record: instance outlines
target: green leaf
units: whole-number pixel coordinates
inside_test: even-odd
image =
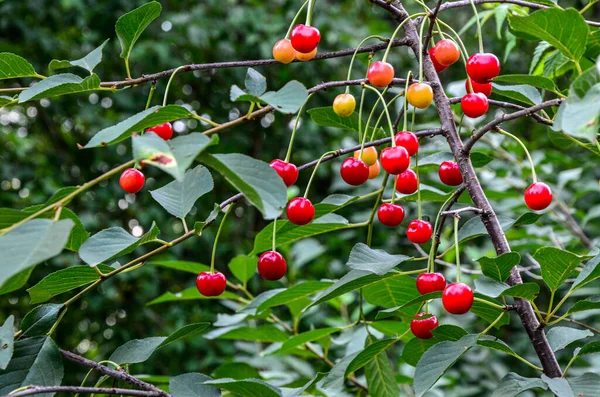
[[[102,61],[102,52],[104,47],[110,39],[106,39],[103,43],[88,54],[84,57],[80,59],[72,61],[64,60],[52,60],[49,65],[49,70],[55,70],[65,68],[76,67],[80,67],[92,73],[94,68]]]
[[[540,76],[536,76],[525,74],[513,74],[511,75],[501,75],[494,78],[494,82],[502,82],[519,84],[531,86],[541,89],[548,90],[552,91],[556,89],[555,83],[550,79],[546,77]]]
[[[493,392],[492,397],[514,397],[525,391],[536,388],[540,388],[547,391],[547,386],[540,378],[526,378],[514,373],[510,372],[503,377],[498,386]]]
[[[371,326],[386,335],[390,336],[397,335],[401,335],[408,331],[409,327],[409,322],[392,321],[388,320],[384,320],[382,321],[376,321],[371,323]]]
[[[591,296],[584,300],[578,301],[570,308],[568,310],[566,314],[568,315],[579,312],[591,310],[600,309],[600,296]]]
[[[263,301],[257,308],[257,313],[260,313],[272,307],[292,303],[306,297],[314,294],[327,288],[333,284],[332,282],[314,281],[307,281],[283,290]]]
[[[392,277],[395,273],[391,272],[383,276],[379,276],[368,271],[352,270],[339,280],[337,281],[322,293],[318,295],[309,307],[311,307],[332,299],[344,294],[375,283],[385,278]]]
[[[62,95],[93,91],[100,89],[100,79],[95,73],[83,79],[73,74],[66,73],[51,76],[38,82],[26,90],[21,92],[18,97],[18,102],[23,103],[32,100],[62,96]]]
[[[219,339],[230,340],[239,340],[265,342],[283,342],[287,340],[289,336],[287,333],[272,325],[266,325],[255,328],[247,327],[237,327],[230,330],[226,330],[227,332],[216,334],[211,333],[206,335],[206,339],[212,339],[215,337]]]
[[[493,93],[497,95],[530,105],[536,105],[541,103],[542,99],[540,94],[535,88],[528,85],[502,85],[493,83]]]
[[[311,117],[312,121],[319,126],[339,128],[357,132],[359,131],[359,120],[358,113],[354,113],[347,117],[343,117],[336,114],[331,106],[327,107],[322,107],[309,109],[307,112]],[[378,133],[374,136],[378,137],[385,136],[383,129],[379,128]],[[364,120],[361,122],[362,126],[361,131],[366,131],[366,123]]]
[[[229,378],[223,378],[204,382],[205,385],[209,385],[217,387],[221,389],[229,391],[233,394],[243,397],[281,397],[282,393],[281,390],[262,381],[257,379],[251,379],[237,380]]]
[[[600,388],[600,376],[596,373],[586,373],[581,376],[569,378],[567,380],[572,390],[574,395],[578,397],[585,396],[592,396],[597,393]]]
[[[220,389],[202,384],[213,379],[201,373],[187,373],[171,378],[169,382],[169,391],[172,397],[195,397],[199,396],[206,397],[220,397],[221,395]]]
[[[346,377],[353,372],[358,370],[366,365],[370,362],[377,356],[389,348],[392,344],[396,342],[396,338],[391,338],[387,339],[379,340],[373,343],[368,346],[363,350],[353,359],[345,370],[344,377]]]
[[[229,262],[228,267],[234,276],[243,283],[246,283],[255,273],[257,268],[258,262],[258,258],[255,256],[251,256],[239,255],[234,258]]]
[[[193,169],[186,171],[182,182],[176,180],[156,190],[150,191],[150,193],[155,200],[172,215],[178,218],[184,218],[191,210],[197,200],[202,196],[212,190],[214,186],[212,177],[209,171],[204,167],[200,165]]]
[[[474,301],[470,312],[490,323],[494,322],[500,315],[504,310],[499,309],[478,301]],[[499,329],[510,322],[510,316],[504,315],[501,320],[496,323],[495,328]],[[500,304],[501,303],[489,297],[483,296],[485,295],[475,294],[476,297],[492,302],[496,304]]]
[[[262,213],[265,219],[275,219],[280,215],[287,202],[286,188],[282,180],[272,168],[268,164],[245,155],[241,154],[220,154],[212,155],[205,153],[201,157],[200,161],[219,172],[252,204]]]
[[[487,235],[487,230],[479,217],[475,217],[470,219],[460,228],[458,237],[460,242],[466,241],[477,237]],[[505,231],[509,229],[514,225],[516,221],[508,217],[498,216],[498,220],[503,230]]]
[[[309,331],[301,333],[285,341],[281,347],[273,353],[277,354],[287,354],[293,351],[298,347],[303,345],[306,343],[314,341],[330,335],[343,329],[342,328],[329,327],[331,328],[326,328],[316,329]]]
[[[177,330],[161,342],[158,348],[161,348],[179,340],[189,337],[197,335],[201,333],[210,326],[210,322],[199,322],[201,323],[190,324],[182,327]]]
[[[13,354],[14,344],[14,316],[10,315],[5,321],[0,330],[0,370],[5,370],[9,363]]]
[[[206,297],[200,294],[196,287],[190,287],[180,292],[176,293],[167,292],[147,303],[148,306],[161,303],[182,301],[191,300],[218,299],[229,299],[236,300],[238,296],[231,292],[225,291],[220,295],[216,297]]]
[[[484,153],[476,151],[471,152],[471,160],[473,167],[478,168],[483,167],[488,164],[492,161],[494,160],[494,158]]]
[[[461,327],[449,324],[442,324],[432,331],[435,339],[439,341],[449,340],[453,341],[457,341],[467,335],[469,334]]]
[[[293,80],[288,83],[278,91],[271,91],[267,92],[260,97],[261,100],[270,105],[276,110],[282,113],[287,113],[291,114],[296,113],[305,102],[308,96],[308,92],[305,86],[300,82]]]
[[[45,304],[36,307],[26,314],[21,323],[22,335],[25,337],[41,336],[46,334],[50,330],[57,320],[61,311],[63,310],[64,304]]]
[[[486,277],[479,277],[475,282],[477,292],[493,298],[510,296],[511,297],[521,298],[532,302],[539,293],[540,289],[539,285],[535,283],[528,283],[518,284],[511,287],[507,284],[490,279]]]
[[[61,252],[66,243],[73,225],[72,220],[61,220],[57,222],[44,219],[34,219],[16,227],[0,237],[0,250],[3,254],[0,258],[0,286],[4,285],[5,282],[18,273],[55,256]]]
[[[548,386],[550,390],[554,394],[559,397],[575,397],[570,385],[567,380],[567,379],[559,377],[560,378],[550,378],[542,373],[541,378]]]
[[[19,388],[32,385],[41,386],[59,386],[62,382],[64,371],[61,356],[57,347],[53,340],[49,337],[36,337],[18,341],[14,345],[13,358],[5,370],[0,370],[0,395],[7,395],[12,391]],[[51,397],[54,393],[44,393],[37,396],[46,397]]]
[[[58,295],[89,284],[99,279],[98,273],[92,268],[88,266],[73,266],[68,268],[59,270],[48,275],[35,285],[27,289],[31,299],[31,304],[35,304],[47,301],[53,297]],[[110,266],[99,265],[99,269],[105,274],[113,270]]]
[[[600,267],[598,266],[600,263],[600,253],[586,263],[571,287],[571,293],[579,289],[593,281],[600,278]]]
[[[147,263],[150,265],[171,269],[178,270],[194,274],[198,274],[205,271],[210,271],[210,266],[206,265],[195,262],[185,261],[179,261],[176,260],[172,261],[152,261]]]
[[[232,362],[230,363],[226,363],[220,366],[213,371],[212,375],[216,378],[222,378],[229,377],[233,378],[237,380],[242,380],[248,378],[254,378],[260,376],[258,370],[246,363],[242,362]]]
[[[521,357],[516,353],[503,341],[497,338],[492,337],[486,335],[478,340],[477,345],[508,354],[521,360]]]
[[[343,389],[346,377],[344,375],[346,370],[348,366],[360,352],[355,352],[339,360],[329,372],[323,380],[321,384],[321,388],[326,390],[337,391]]]
[[[477,260],[480,265],[484,275],[498,281],[504,282],[510,276],[510,272],[512,268],[520,263],[520,254],[516,252],[509,252],[493,258],[483,257]]]
[[[388,358],[386,353],[382,352],[365,366],[365,376],[367,380],[367,384],[369,389],[369,395],[375,397],[400,397],[400,390],[396,381]],[[371,336],[370,339],[374,339]]]
[[[259,97],[265,93],[267,87],[266,82],[266,78],[253,68],[248,68],[245,81],[245,86],[249,93],[255,96]]]
[[[372,304],[388,308],[402,305],[414,299],[420,295],[416,287],[416,283],[414,278],[400,274],[396,274],[364,287],[363,291],[363,295],[366,301]]]
[[[420,295],[411,300],[406,303],[402,304],[402,305],[379,311],[376,316],[376,320],[382,319],[397,315],[404,315],[403,309],[420,303],[429,300],[438,299],[442,297],[442,291],[437,291],[421,295]]]
[[[130,137],[133,132],[141,132],[150,127],[168,122],[186,118],[189,118],[192,113],[183,106],[175,105],[169,105],[162,107],[157,105],[149,108],[126,119],[113,126],[104,129],[96,133],[88,143],[83,148],[88,148],[106,146],[122,141]],[[182,137],[177,137],[171,141],[179,140]],[[206,140],[208,143],[208,138],[203,136]],[[156,134],[147,134],[151,136]]]
[[[577,77],[572,83],[569,89],[569,96],[576,95],[579,99],[583,99],[588,92],[592,87],[600,82],[600,74],[596,68],[590,68]]]
[[[553,351],[557,351],[562,349],[574,342],[578,340],[586,338],[594,335],[588,330],[580,330],[573,328],[561,326],[557,326],[550,329],[547,333],[547,338],[550,345]]]
[[[33,66],[29,62],[23,58],[17,55],[10,53],[6,52],[2,52],[0,55],[0,80],[6,79],[37,76]]]
[[[450,367],[465,353],[477,343],[478,335],[467,335],[457,341],[444,341],[435,345],[425,352],[417,364],[415,371],[414,384],[415,394],[419,397],[426,393]]]
[[[19,289],[24,286],[27,282],[29,278],[35,267],[36,266],[32,266],[10,277],[0,288],[0,295],[6,294],[14,291]]]
[[[598,118],[600,111],[600,83],[592,86],[582,100],[575,95],[571,95],[561,104],[555,117],[554,124],[551,128],[555,131],[561,131],[573,137],[584,139],[592,143],[596,137],[598,128]]]
[[[595,341],[589,343],[585,345],[581,348],[575,350],[575,356],[579,357],[591,354],[600,353],[600,341]]]
[[[475,282],[476,292],[477,292],[490,297],[498,297],[504,291],[509,288],[508,284],[501,282],[483,276],[476,279]]]
[[[552,291],[556,291],[571,274],[582,261],[581,257],[573,253],[552,247],[542,247],[535,252],[533,256],[536,261],[539,262],[543,279],[548,286]]]
[[[148,25],[160,15],[162,9],[161,4],[155,1],[152,1],[123,15],[116,21],[115,30],[121,46],[122,50],[120,57],[127,60],[129,57],[135,43],[139,38],[142,32],[146,29]]]
[[[132,252],[139,246],[152,241],[156,239],[160,232],[155,223],[153,223],[149,231],[145,233],[142,237],[138,238],[131,235],[121,227],[114,227],[103,230],[89,238],[80,248],[79,255],[83,261],[92,267],[104,262],[109,262],[118,257],[123,256]]]
[[[418,364],[418,362],[425,352],[426,351],[439,342],[440,341],[434,338],[424,340],[417,338],[413,338],[406,344],[402,352],[402,359],[408,364],[414,367]]]
[[[412,258],[404,255],[392,255],[380,249],[373,249],[362,243],[357,243],[352,249],[348,261],[346,265],[352,269],[359,270],[369,271],[378,275],[384,275],[398,265]]]
[[[18,99],[8,96],[0,96],[0,108],[16,102],[17,100]]]
[[[525,17],[521,17],[513,15],[509,15],[509,23],[511,31],[515,34],[528,39],[534,38],[546,41],[556,48],[569,58],[577,62],[584,54],[589,33],[588,25],[578,11],[572,8],[565,10],[553,8],[543,10],[539,10]]]

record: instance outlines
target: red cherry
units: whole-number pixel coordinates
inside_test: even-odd
[[[395,140],[396,146],[400,146],[405,148],[410,156],[413,156],[418,150],[419,146],[419,142],[417,136],[413,133],[409,131],[399,131],[395,136]]]
[[[380,155],[380,159],[381,165],[388,173],[393,175],[397,175],[405,171],[409,167],[410,163],[410,158],[408,152],[405,148],[400,146],[396,146],[383,149]]]
[[[440,64],[445,66],[449,66],[457,61],[460,57],[460,53],[459,49],[457,45],[454,41],[447,39],[443,39],[435,44],[434,48],[435,48],[434,54],[435,58]]]
[[[413,334],[416,338],[423,339],[429,339],[433,337],[432,331],[438,327],[438,321],[435,315],[432,315],[428,313],[423,312],[418,314],[417,314],[410,324],[410,328]],[[425,318],[421,318],[427,315],[431,317]]]
[[[423,244],[427,242],[431,238],[432,234],[432,227],[430,223],[426,221],[420,220],[414,220],[409,223],[406,234],[408,239],[412,242],[418,244]]]
[[[494,54],[488,53],[475,53],[469,57],[466,67],[467,73],[471,79],[479,83],[486,83],[495,77],[499,75],[500,69],[500,64],[498,59]]]
[[[389,63],[380,61],[377,61],[370,65],[368,70],[367,77],[370,83],[374,86],[379,88],[383,88],[387,86],[391,83],[393,79],[395,74],[393,66]]]
[[[442,296],[442,302],[445,309],[452,314],[465,314],[471,309],[474,299],[474,295],[472,289],[467,284],[456,282],[448,285],[444,290]]]
[[[267,251],[262,254],[259,258],[258,263],[258,272],[265,280],[274,281],[281,279],[285,275],[287,267],[286,261],[283,256],[279,253],[275,251]]]
[[[416,174],[412,169],[408,169],[397,176],[396,189],[399,193],[406,194],[412,194],[416,192],[418,187],[418,182]]]
[[[481,93],[488,97],[490,96],[493,88],[491,83],[478,83],[468,78],[465,82],[465,88],[467,93],[471,93],[471,90],[469,86],[469,80],[471,80],[472,88],[473,88],[472,92],[475,93]]]
[[[171,124],[172,123],[166,122],[168,123],[161,124],[147,129],[146,132],[154,132],[164,140],[170,140],[173,134],[173,128]]]
[[[457,163],[452,161],[444,161],[440,166],[438,173],[441,181],[445,184],[451,186],[455,186],[459,185],[463,183],[463,179]]]
[[[417,277],[416,281],[416,285],[417,289],[422,296],[428,293],[440,291],[444,290],[446,286],[446,280],[444,276],[440,273],[422,273]]]
[[[489,107],[488,101],[486,96],[482,93],[472,93],[466,95],[462,97],[461,102],[461,107],[465,115],[472,118],[476,118],[481,116],[485,114]]]
[[[320,33],[318,29],[312,26],[308,26],[303,24],[298,24],[292,29],[290,39],[291,39],[291,43],[295,50],[301,53],[310,53],[316,48],[320,41]]]
[[[439,63],[436,58],[435,55],[435,47],[433,47],[428,50],[430,58],[432,62],[437,73],[439,73],[444,70],[448,68],[448,66],[445,66]]]
[[[537,182],[530,185],[526,190],[524,195],[524,199],[526,204],[530,209],[538,211],[547,208],[550,204],[552,200],[553,196],[550,187],[546,184],[542,182]]]
[[[217,271],[213,273],[207,272],[202,272],[197,276],[196,283],[197,288],[199,292],[203,295],[208,297],[217,296],[221,295],[224,291],[226,287],[226,280],[225,276],[221,273]]]
[[[310,200],[306,198],[301,197],[297,197],[290,201],[287,207],[287,215],[290,222],[297,225],[304,225],[310,223],[314,217],[315,213],[315,209]]]
[[[403,207],[399,205],[395,204],[387,203],[383,203],[379,208],[377,213],[379,221],[383,224],[390,227],[395,227],[401,224],[404,218],[405,213]]]
[[[278,159],[274,159],[276,160],[271,161],[270,165],[277,173],[281,178],[286,186],[292,186],[296,182],[299,173],[297,168],[294,164],[285,162],[285,161]]]
[[[348,184],[353,186],[357,186],[363,184],[368,180],[369,174],[369,167],[360,159],[351,157],[344,160],[340,168],[340,173],[343,180]]]
[[[120,177],[120,185],[123,190],[128,193],[133,194],[139,192],[143,187],[145,182],[145,178],[142,172],[138,170],[133,168],[128,169],[124,170]]]

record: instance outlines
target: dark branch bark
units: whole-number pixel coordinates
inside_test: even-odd
[[[158,397],[162,395],[156,392],[150,391],[144,391],[128,389],[114,388],[102,388],[75,386],[32,386],[25,390],[10,394],[11,397],[20,397],[39,394],[60,392],[74,394],[78,393],[83,394],[101,394],[118,395],[140,397]]]
[[[433,32],[435,24],[435,21],[440,10],[441,5],[443,1],[444,0],[438,0],[438,1],[434,10],[429,16],[430,22],[428,29],[428,31],[423,43],[423,48],[428,49],[429,47],[430,40],[431,40],[433,36]]]

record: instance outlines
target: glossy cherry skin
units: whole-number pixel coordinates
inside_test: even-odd
[[[397,176],[396,189],[399,193],[406,194],[412,194],[416,192],[418,188],[418,180],[415,172],[411,169],[407,169],[407,170]]]
[[[259,258],[258,263],[258,273],[266,280],[271,281],[275,281],[281,279],[285,274],[287,269],[287,265],[285,260],[283,256],[279,253],[275,251],[267,251],[262,254]]]
[[[433,99],[433,93],[432,88],[428,84],[422,83],[414,83],[409,86],[406,96],[407,101],[413,106],[420,109],[424,109],[428,107],[431,103]]]
[[[481,116],[485,114],[489,108],[489,104],[486,96],[482,93],[472,93],[466,95],[462,97],[461,102],[461,107],[465,115],[472,118],[476,118]]]
[[[380,165],[379,161],[376,161],[374,165],[369,166],[369,175],[368,179],[375,179],[380,173]]]
[[[197,288],[200,293],[204,296],[208,297],[212,297],[221,295],[224,291],[226,287],[226,280],[225,276],[221,273],[217,271],[211,274],[210,272],[202,272],[197,276],[196,283]]]
[[[278,159],[274,159],[276,160],[271,161],[270,165],[277,173],[282,179],[284,183],[287,187],[292,186],[297,180],[299,173],[298,169],[294,164],[285,162],[285,161]]]
[[[488,97],[491,95],[493,87],[492,88],[492,83],[478,83],[472,80],[471,79],[472,88],[473,88],[472,92],[475,93],[481,93]],[[467,93],[471,93],[469,82],[470,79],[466,79],[468,80],[465,80],[465,89]]]
[[[134,194],[140,191],[143,187],[145,182],[145,178],[142,172],[138,170],[133,168],[128,169],[124,170],[120,177],[119,183],[122,189],[126,192],[130,194]]]
[[[396,134],[394,138],[395,140],[396,146],[400,146],[405,148],[410,156],[412,156],[417,153],[419,146],[419,141],[416,135],[409,131],[401,131]]]
[[[172,138],[173,134],[173,128],[170,122],[166,122],[168,123],[161,124],[147,129],[146,132],[152,132],[158,135],[159,136],[164,140],[169,140]]]
[[[440,165],[438,173],[441,181],[445,184],[451,186],[457,186],[463,183],[463,179],[457,163],[452,161],[445,161]]]
[[[448,39],[444,39],[436,43],[434,47],[435,49],[434,54],[436,59],[440,64],[445,66],[449,66],[456,62],[460,57],[460,53],[459,49],[457,45],[454,41]]]
[[[395,73],[393,66],[389,63],[380,61],[377,61],[370,65],[368,70],[367,77],[368,81],[374,86],[379,88],[383,88],[389,85],[392,81],[394,77]]]
[[[340,168],[340,173],[343,180],[348,184],[353,186],[357,186],[363,184],[368,180],[369,174],[369,169],[366,163],[358,158],[350,157],[343,161]]]
[[[378,157],[378,153],[376,148],[371,146],[372,147],[367,147],[363,149],[362,155],[361,157],[360,154],[360,150],[356,150],[354,153],[354,157],[357,158],[360,156],[361,160],[370,167],[372,165],[376,163]]]
[[[395,204],[387,203],[383,203],[379,208],[377,213],[379,221],[383,224],[390,227],[395,227],[401,224],[404,218],[405,213],[403,207],[399,205]]]
[[[317,47],[310,52],[308,53],[302,53],[298,51],[296,51],[295,55],[297,59],[303,62],[305,62],[314,58],[317,52]]]
[[[273,58],[279,62],[284,64],[288,64],[292,62],[295,58],[296,52],[293,47],[290,40],[285,38],[276,42],[273,47],[272,52]]]
[[[435,47],[433,47],[428,50],[428,52],[431,60],[437,73],[439,73],[443,71],[449,67],[445,66],[439,63],[435,57]]]
[[[297,225],[304,225],[310,223],[314,217],[315,213],[315,209],[310,200],[302,197],[298,197],[293,199],[288,203],[287,210],[287,215],[290,222]]]
[[[474,299],[474,295],[472,289],[467,284],[456,282],[448,285],[444,290],[442,296],[442,302],[444,307],[449,313],[458,315],[467,313],[472,307]]]
[[[393,175],[397,175],[405,171],[409,166],[410,162],[410,158],[406,149],[400,146],[396,146],[383,149],[380,156],[381,165],[388,173]]]
[[[432,331],[438,327],[438,321],[435,315],[432,315],[428,313],[423,312],[416,315],[415,318],[411,321],[410,326],[411,331],[416,338],[421,339],[429,339],[433,337]],[[422,318],[427,315],[431,316],[427,318]]]
[[[422,220],[414,220],[409,223],[406,234],[408,239],[412,242],[418,244],[423,244],[427,242],[431,238],[432,234],[432,227],[430,223],[426,221]]]
[[[552,201],[553,196],[550,187],[546,184],[542,182],[537,182],[530,185],[526,190],[524,195],[524,199],[526,204],[530,209],[538,211],[544,209],[548,207]]]
[[[424,295],[432,292],[443,291],[446,286],[446,280],[444,276],[440,273],[422,273],[417,277],[416,284],[417,289],[421,295]]]
[[[297,51],[304,54],[312,52],[316,48],[320,41],[321,36],[319,30],[315,27],[302,24],[298,24],[292,29],[290,37],[293,48]]]
[[[468,76],[473,80],[479,83],[486,83],[500,74],[500,64],[498,59],[494,54],[488,53],[475,53],[468,58],[466,68]]]
[[[335,97],[333,104],[333,109],[335,113],[339,116],[344,117],[348,117],[354,112],[356,105],[356,101],[353,95],[343,93],[345,94],[340,94]]]

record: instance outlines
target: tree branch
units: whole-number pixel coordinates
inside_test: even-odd
[[[517,110],[521,110],[528,109],[526,107],[512,103],[508,102],[500,101],[496,100],[488,99],[488,104],[498,107]],[[549,119],[543,117],[534,112],[529,115],[537,121],[542,124],[549,125],[553,125],[553,121]],[[458,97],[448,99],[451,104],[455,104],[460,103],[462,98]]]
[[[101,394],[118,395],[140,397],[158,397],[164,395],[157,392],[115,388],[101,388],[77,386],[32,386],[24,390],[11,394],[10,397],[20,397],[39,394],[50,393],[55,393],[59,392],[75,394],[77,393],[88,394]]]

